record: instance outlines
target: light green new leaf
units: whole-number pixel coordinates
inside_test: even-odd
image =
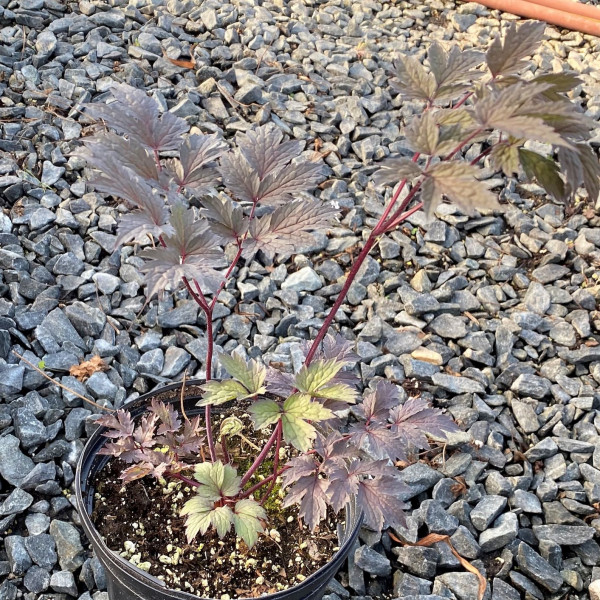
[[[197,495],[210,500],[215,501],[223,497],[228,497],[235,496],[240,490],[240,483],[241,479],[237,474],[236,469],[229,465],[224,465],[220,460],[213,463],[209,462],[198,463],[195,467],[194,477],[201,485],[196,490]]]
[[[343,401],[350,404],[354,404],[358,396],[358,393],[356,389],[344,383],[337,383],[332,385],[323,387],[312,394],[313,397],[318,398]]]
[[[333,412],[317,402],[312,402],[309,395],[298,393],[289,397],[284,403],[282,417],[283,433],[284,439],[302,452],[309,450],[317,434],[316,429],[307,421],[320,421],[329,419],[335,416]]]
[[[233,522],[233,512],[229,506],[222,506],[214,509],[211,513],[211,523],[215,528],[220,539],[222,539],[230,529]]]
[[[314,395],[319,389],[327,384],[334,378],[345,364],[334,359],[329,360],[320,360],[312,362],[309,366],[303,366],[295,378],[295,385],[299,391],[309,394]]]
[[[233,522],[235,530],[237,536],[242,538],[250,549],[258,539],[258,534],[263,531],[263,526],[260,519],[266,519],[266,513],[263,507],[258,504],[255,500],[249,498],[237,501],[233,513]]]
[[[259,430],[278,421],[281,415],[281,406],[276,402],[269,399],[264,399],[258,401],[251,405],[248,409],[253,421],[255,429]]]
[[[231,356],[223,353],[218,354],[220,362],[232,377],[243,385],[248,391],[249,395],[261,394],[265,392],[264,382],[266,375],[266,368],[253,359],[247,362],[240,356],[236,355]]]
[[[239,382],[232,380],[225,380],[221,381],[209,381],[200,386],[205,393],[202,399],[195,406],[219,405],[235,399],[240,400],[249,396],[248,390]]]

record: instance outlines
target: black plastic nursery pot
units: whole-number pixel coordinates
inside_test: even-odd
[[[198,596],[185,592],[168,589],[163,581],[138,568],[107,547],[91,520],[95,491],[93,484],[95,476],[107,463],[111,457],[97,454],[108,440],[103,434],[107,429],[100,426],[88,441],[78,461],[75,483],[76,503],[82,525],[95,553],[106,571],[107,585],[110,600],[197,600]],[[330,582],[342,567],[352,546],[358,535],[363,516],[353,501],[346,507],[343,524],[338,527],[339,549],[328,564],[318,570],[302,582],[286,590],[261,597],[275,600],[320,600]],[[174,383],[145,394],[124,406],[135,419],[141,416],[152,398],[159,394],[180,389],[182,383]],[[203,413],[205,409],[194,406],[199,396],[192,393],[184,401],[186,413],[191,416]],[[188,380],[185,385],[189,388],[204,382],[199,380]],[[179,394],[175,394],[167,402],[180,403]]]

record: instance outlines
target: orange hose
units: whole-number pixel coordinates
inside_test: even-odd
[[[587,17],[551,8],[527,1],[523,0],[476,0],[481,4],[491,8],[514,14],[520,16],[547,22],[565,28],[600,37],[600,20]],[[560,4],[568,8],[572,3],[564,2]]]
[[[600,8],[596,6],[585,4],[571,0],[529,0],[529,2],[557,10],[598,20],[600,20]]]

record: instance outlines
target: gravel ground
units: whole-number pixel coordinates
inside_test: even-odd
[[[471,4],[434,0],[408,2],[245,0],[79,0],[0,0],[0,398],[0,600],[107,600],[104,574],[81,533],[71,494],[74,466],[98,410],[51,384],[11,353],[12,348],[66,385],[102,404],[117,406],[163,382],[202,372],[204,338],[197,308],[182,291],[144,307],[138,260],[129,246],[112,255],[118,206],[85,189],[81,159],[69,156],[90,123],[77,107],[105,93],[114,79],[151,89],[160,106],[228,139],[258,123],[273,122],[289,135],[324,153],[331,172],[321,197],[338,201],[344,215],[338,226],[305,254],[244,265],[217,305],[219,346],[297,368],[299,341],[315,334],[361,241],[363,227],[374,224],[383,200],[367,183],[378,162],[389,154],[407,154],[400,127],[420,106],[389,94],[388,73],[394,56],[405,51],[422,58],[431,40],[451,40],[481,48],[514,17]],[[587,598],[589,582],[600,579],[600,412],[599,219],[584,196],[575,211],[549,202],[537,186],[497,178],[497,191],[511,206],[503,216],[468,220],[446,205],[431,224],[415,213],[407,227],[383,240],[354,285],[336,323],[346,337],[357,339],[363,378],[387,377],[444,405],[464,428],[435,459],[405,469],[413,507],[408,530],[394,533],[410,542],[430,532],[450,535],[455,548],[488,577],[488,600]],[[390,536],[364,531],[347,567],[330,588],[327,600],[354,597],[476,600],[477,578],[462,568],[445,546],[392,548]],[[593,118],[600,117],[600,43],[596,38],[550,28],[535,65],[556,72],[576,70],[585,82],[574,92]],[[69,368],[97,353],[111,366],[83,384],[68,375]],[[193,56],[195,69],[178,66],[168,59],[189,61]]]

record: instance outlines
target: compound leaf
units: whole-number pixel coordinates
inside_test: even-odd
[[[322,164],[309,161],[291,163],[287,168],[282,171],[268,173],[260,182],[257,194],[258,200],[264,205],[275,206],[284,203],[291,199],[292,195],[306,192],[315,186],[321,177],[323,171]]]
[[[493,146],[491,153],[491,158],[496,168],[501,170],[506,176],[510,177],[514,174],[519,172],[519,146],[522,142],[518,140],[516,141],[507,141],[499,143]]]
[[[213,501],[215,501],[223,497],[234,497],[241,489],[240,485],[241,479],[237,474],[237,470],[228,464],[223,464],[219,459],[215,462],[203,462],[195,464],[194,477],[201,485],[196,488],[196,494],[201,497]]]
[[[190,135],[180,147],[180,159],[176,164],[176,172],[175,183],[180,186],[193,188],[196,193],[213,187],[217,184],[218,170],[206,166],[214,161],[227,149],[227,145],[215,135]]]
[[[192,542],[199,532],[203,536],[211,526],[215,528],[219,537],[223,538],[230,529],[233,522],[233,512],[229,506],[214,507],[214,502],[202,497],[196,496],[185,503],[180,514],[187,517],[186,522],[186,534],[188,543]]]
[[[335,359],[323,360],[313,361],[309,366],[303,365],[295,378],[295,384],[298,390],[307,394],[311,395],[333,380],[334,378],[343,367],[344,363]]]
[[[316,429],[307,421],[321,421],[329,419],[335,416],[333,412],[317,402],[312,402],[309,395],[300,393],[296,393],[285,400],[281,416],[283,428],[283,435],[286,442],[291,444],[303,453],[309,450],[317,434]]]
[[[360,479],[358,486],[358,503],[364,512],[365,524],[374,531],[381,531],[387,525],[396,528],[406,527],[406,520],[404,514],[407,505],[398,498],[406,491],[406,484],[394,477],[385,476],[380,477]]]
[[[314,475],[302,478],[292,486],[283,502],[283,508],[299,503],[299,515],[306,523],[311,530],[314,530],[321,520],[325,518],[327,510],[327,503],[328,499],[326,493],[329,483],[326,479],[320,478],[318,473]]]
[[[242,208],[238,205],[228,198],[223,199],[213,196],[204,196],[202,200],[203,209],[201,210],[201,214],[210,220],[210,231],[216,235],[225,243],[237,241],[246,233],[248,226],[248,221],[244,216]]]
[[[391,86],[402,95],[406,98],[427,101],[433,100],[436,89],[436,83],[434,75],[426,72],[422,64],[415,58],[410,56],[403,56],[395,64],[397,80],[391,80]]]

